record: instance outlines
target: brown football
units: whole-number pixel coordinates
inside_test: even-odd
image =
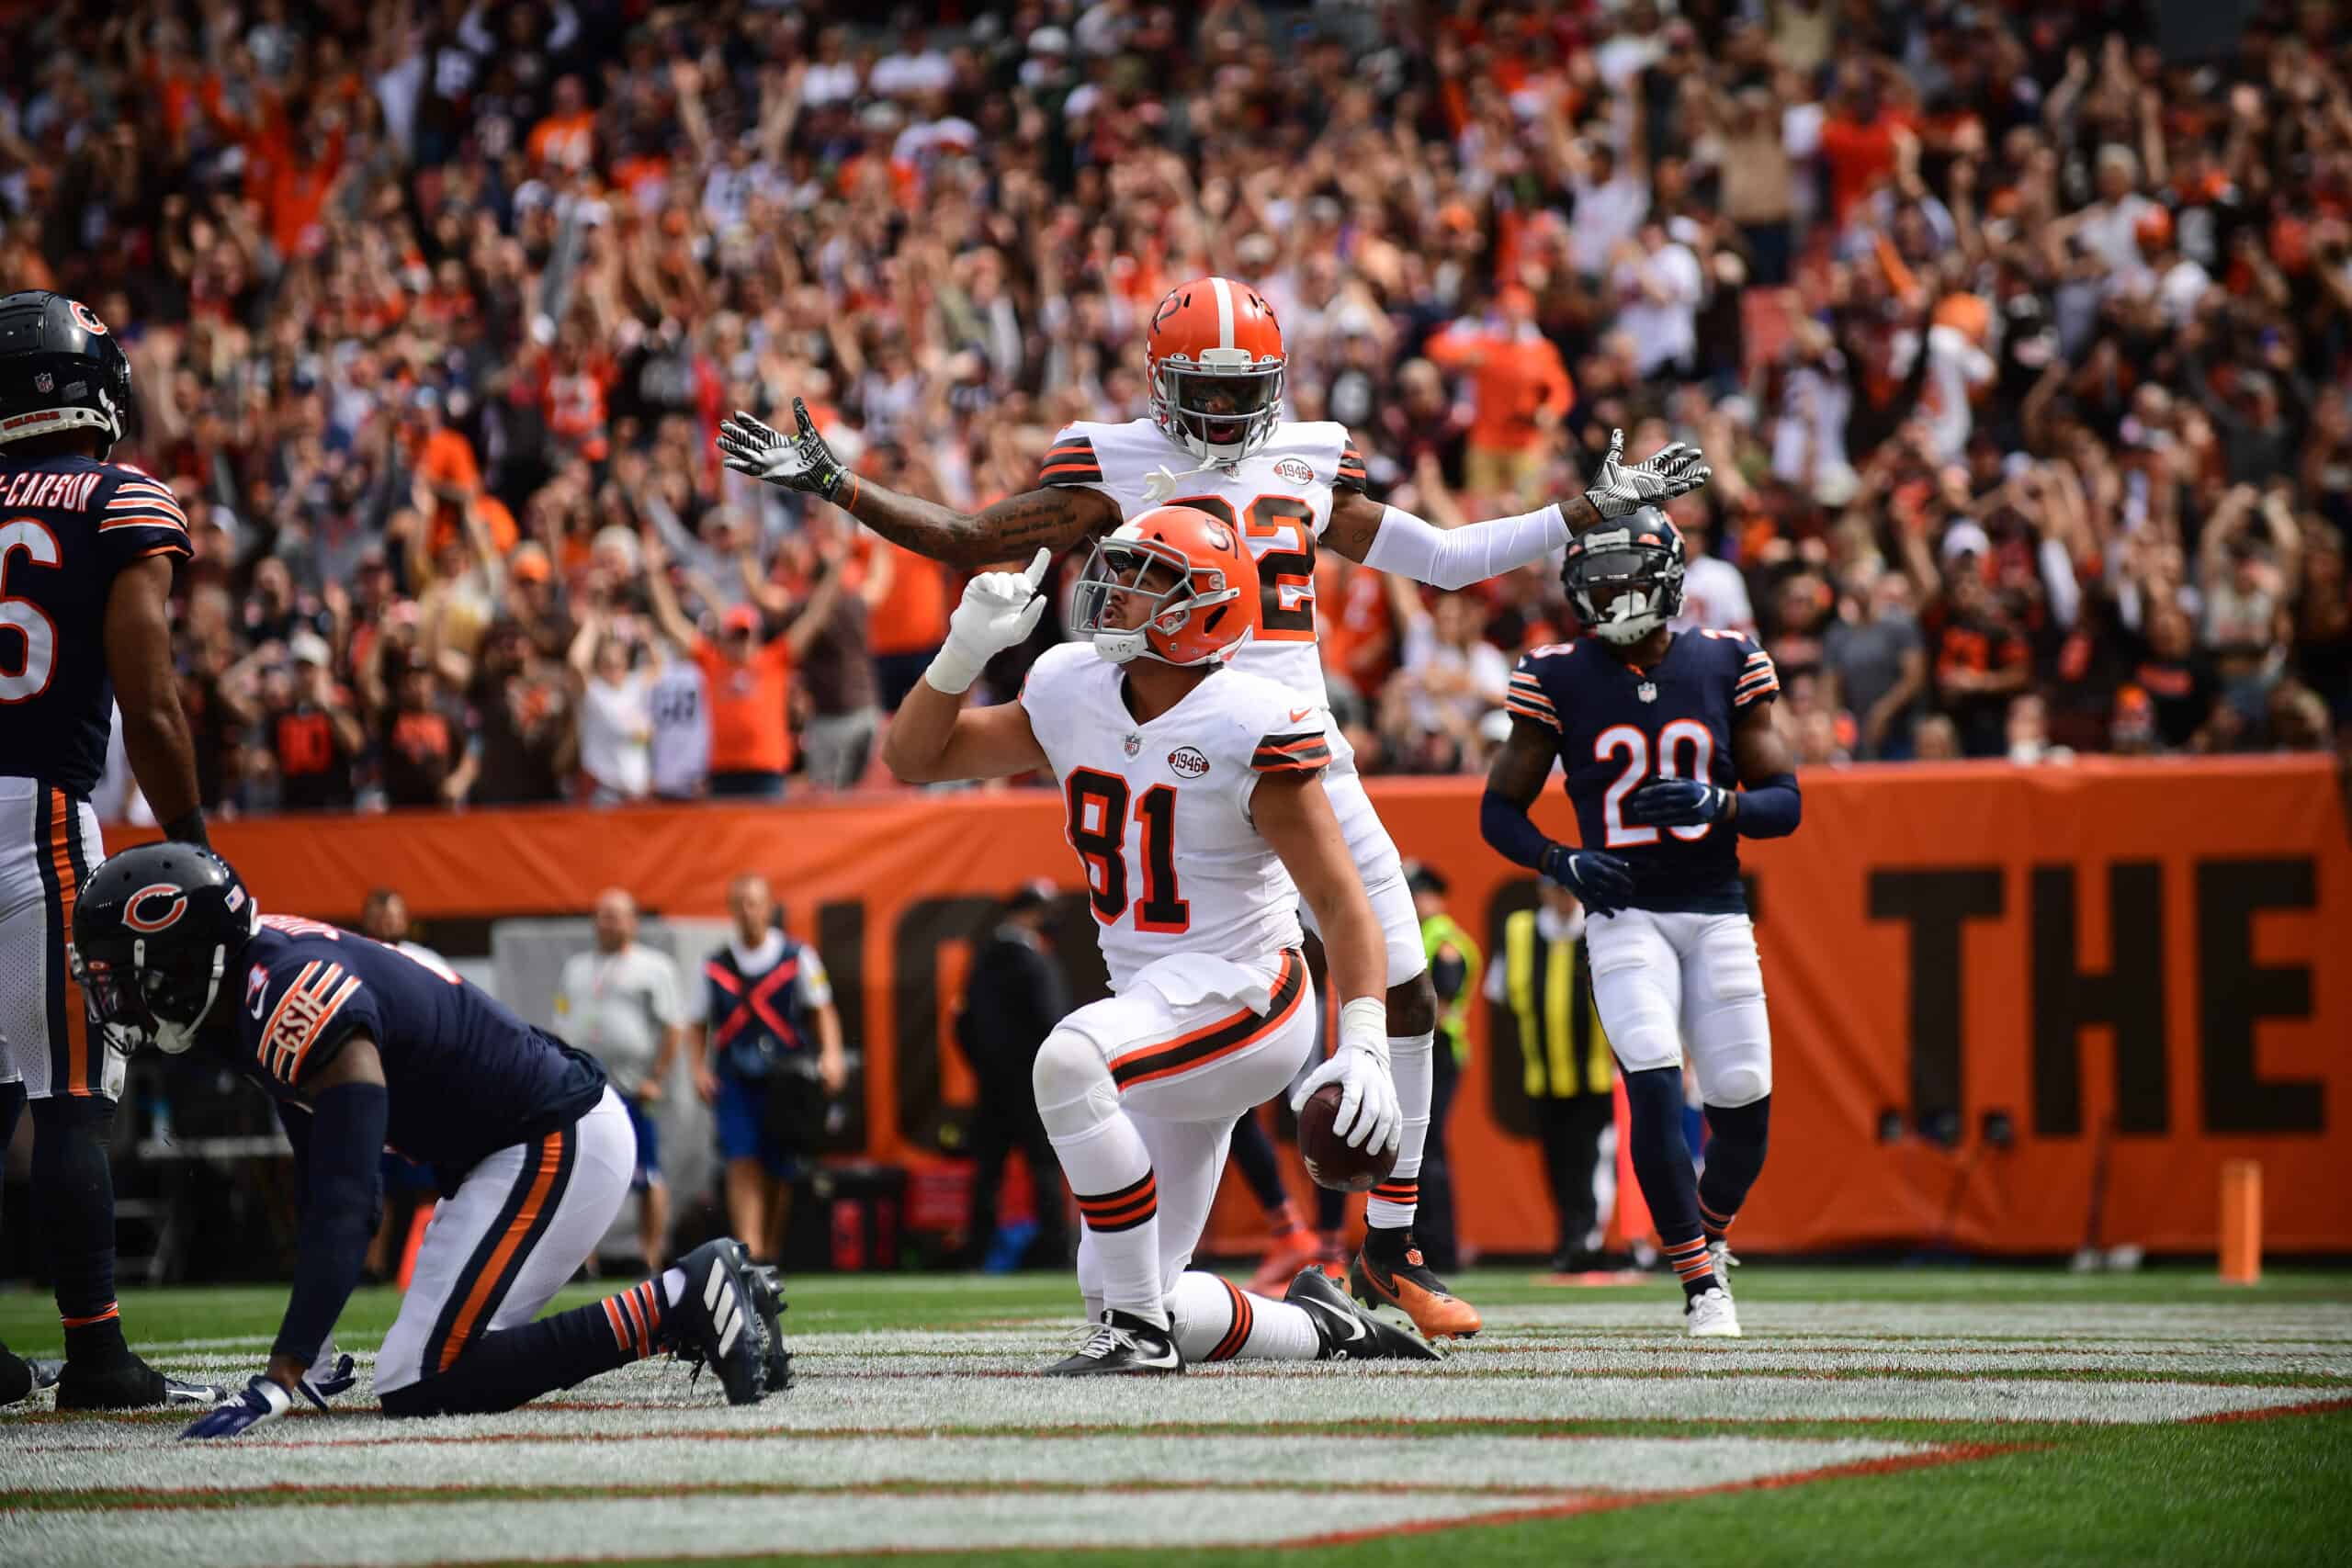
[[[1298,1145],[1308,1173],[1317,1183],[1329,1190],[1352,1192],[1368,1190],[1395,1170],[1397,1150],[1386,1147],[1374,1154],[1347,1145],[1332,1129],[1344,1096],[1340,1084],[1329,1083],[1317,1089],[1303,1105],[1298,1119]]]

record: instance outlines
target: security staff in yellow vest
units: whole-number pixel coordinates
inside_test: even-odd
[[[1542,883],[1540,907],[1507,916],[1501,950],[1487,971],[1484,994],[1498,1007],[1498,1059],[1501,1061],[1505,1036],[1515,1037],[1521,1061],[1523,1088],[1538,1133],[1555,1213],[1557,1246],[1551,1266],[1559,1272],[1580,1272],[1603,1267],[1600,1184],[1603,1178],[1603,1140],[1612,1128],[1614,1066],[1611,1048],[1592,1000],[1589,968],[1584,949],[1585,911],[1574,895],[1548,880]],[[1607,1185],[1613,1199],[1612,1168]]]
[[[1441,1271],[1461,1267],[1445,1136],[1446,1123],[1462,1066],[1467,1062],[1466,1013],[1480,960],[1479,948],[1445,910],[1447,881],[1436,869],[1410,862],[1405,870],[1419,917],[1430,974],[1439,999],[1436,1048],[1433,1052],[1430,1120],[1419,1174],[1419,1202],[1414,1235],[1431,1268]]]

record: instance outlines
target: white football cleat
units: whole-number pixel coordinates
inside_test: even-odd
[[[1710,1244],[1709,1250],[1718,1285],[1728,1293],[1730,1288],[1729,1269],[1740,1266],[1740,1260],[1731,1252],[1726,1239],[1719,1239]]]
[[[1711,1288],[1686,1303],[1688,1331],[1690,1337],[1742,1337],[1732,1296],[1718,1285]]]

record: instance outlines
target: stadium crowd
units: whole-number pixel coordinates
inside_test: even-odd
[[[2261,0],[2245,32],[2209,62],[2160,52],[2152,7],[2127,0],[1724,0],[1179,6],[1102,0],[903,6],[626,0],[64,0],[14,15],[0,92],[0,278],[89,300],[131,352],[143,429],[120,454],[171,481],[194,525],[180,626],[208,807],[217,811],[741,793],[878,783],[873,736],[941,638],[957,581],[831,510],[723,471],[710,441],[732,407],[787,417],[795,393],[866,474],[966,507],[1025,489],[1062,423],[1141,413],[1143,317],[1169,284],[1210,270],[1252,280],[1280,312],[1295,414],[1348,423],[1379,494],[1440,522],[1517,512],[1570,493],[1617,425],[1634,453],[1696,439],[1717,478],[1674,509],[1691,543],[1690,622],[1757,630],[1777,662],[1803,760],[2321,749],[2351,720],[2352,63],[2335,5]],[[1367,769],[1446,773],[1482,765],[1514,655],[1574,631],[1550,569],[1437,595],[1325,555],[1318,562],[1324,659]]]

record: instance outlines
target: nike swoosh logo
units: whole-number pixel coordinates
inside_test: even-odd
[[[1368,1337],[1368,1329],[1361,1319],[1351,1314],[1345,1318],[1349,1331],[1347,1337],[1351,1342]]]
[[[1289,721],[1294,723],[1300,722],[1313,711],[1310,707],[1292,710],[1289,715]]]

